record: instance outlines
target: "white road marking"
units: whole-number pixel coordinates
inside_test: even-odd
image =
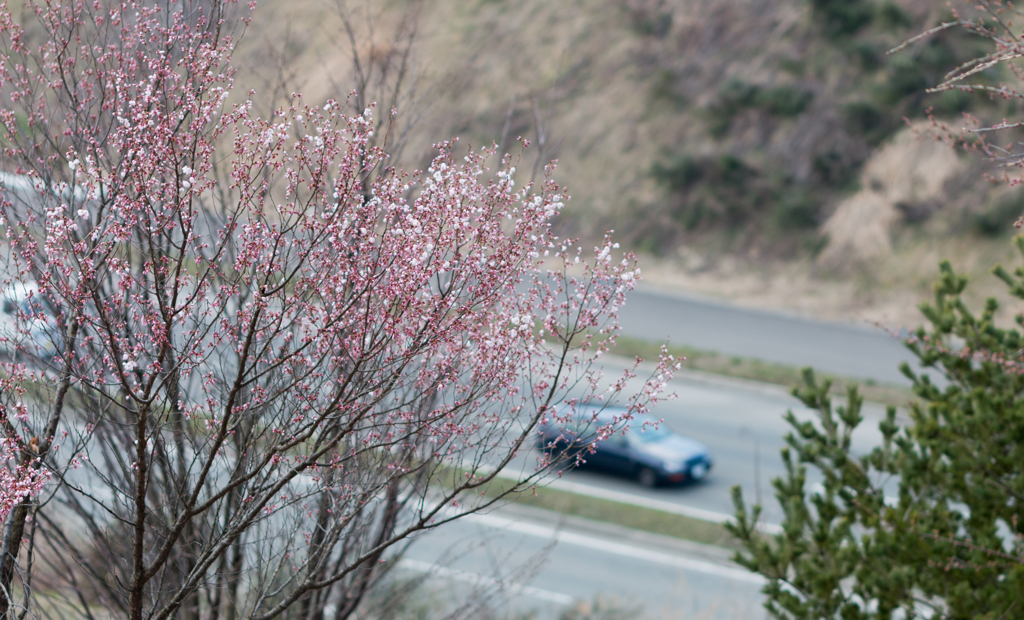
[[[435,564],[409,559],[401,559],[397,567],[409,570],[438,576],[473,585],[497,586],[513,594],[520,594],[541,600],[561,605],[570,605],[575,599],[571,596],[565,594],[513,583],[506,583],[490,577],[458,570]]]
[[[734,517],[728,514],[705,510],[665,501],[607,489],[563,479],[542,478],[537,484],[555,489],[582,495],[655,510],[702,520],[718,523],[734,522]],[[762,523],[757,526],[761,532],[774,535],[782,533],[783,529],[780,524]],[[502,471],[498,473],[497,477],[506,479],[519,480],[521,476],[515,473]]]
[[[462,517],[485,526],[575,545],[595,550],[702,573],[750,583],[765,584],[765,579],[761,576],[750,572],[744,569],[725,566],[706,561],[687,558],[610,541],[582,534],[564,531],[541,525],[508,519],[493,515],[472,514]]]

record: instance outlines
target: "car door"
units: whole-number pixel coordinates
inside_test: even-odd
[[[594,453],[589,460],[596,468],[612,473],[627,474],[632,473],[633,465],[628,437],[620,433],[616,433],[598,443]]]

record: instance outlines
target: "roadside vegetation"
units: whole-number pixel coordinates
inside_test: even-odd
[[[348,12],[326,11],[312,0],[260,4],[239,49],[239,92],[305,92],[311,100],[347,100],[354,87],[377,89],[372,97],[351,102],[350,112],[370,98],[398,110],[397,125],[386,136],[394,163],[410,170],[428,165],[430,146],[441,135],[461,135],[460,149],[497,144],[500,151],[518,154],[520,136],[533,144],[517,163],[518,182],[540,178],[552,157],[573,198],[558,217],[558,234],[595,244],[611,228],[624,246],[645,253],[645,274],[663,284],[785,308],[838,317],[866,316],[881,320],[928,297],[933,265],[944,255],[966,270],[993,263],[989,256],[1002,251],[1015,206],[1005,186],[990,184],[983,176],[1002,172],[920,136],[932,130],[928,115],[959,127],[965,111],[985,121],[1012,117],[1021,106],[1016,99],[927,92],[952,68],[984,48],[985,39],[967,31],[946,30],[893,56],[886,53],[906,38],[951,18],[948,7],[932,0],[773,0],[757,3],[740,0],[612,0],[426,3],[419,0],[338,4]],[[977,78],[989,86],[1009,77],[993,66]],[[348,70],[354,50],[372,70],[356,75]],[[729,286],[742,278],[750,287]]]
[[[767,577],[768,610],[777,618],[890,618],[897,610],[907,618],[930,617],[936,610],[950,617],[1008,617],[1019,602],[1024,572],[1024,524],[1017,496],[1024,481],[1021,403],[1024,375],[1019,359],[1024,338],[1018,329],[999,329],[991,321],[998,304],[993,298],[977,313],[960,299],[967,282],[944,262],[933,302],[921,309],[931,325],[916,332],[912,349],[924,364],[939,369],[950,385],[940,390],[924,376],[914,376],[915,401],[909,407],[908,421],[898,423],[894,407],[879,426],[884,442],[868,455],[853,456],[849,436],[863,422],[860,393],[851,385],[843,406],[833,406],[829,382],[807,371],[797,395],[818,417],[811,423],[787,415],[793,428],[782,456],[789,474],[772,482],[785,515],[782,534],[764,538],[755,528],[761,508],[747,506],[738,487],[733,488],[737,522],[726,526],[745,546],[736,561]],[[1000,267],[996,271],[1016,300],[1024,299],[1024,267],[1011,273]],[[818,469],[824,477],[823,491],[807,492],[806,469]],[[1024,236],[1016,239],[1024,261]]]
[[[285,87],[233,104],[236,42],[251,22],[251,6],[225,1],[134,1],[0,6],[0,92],[10,104],[0,110],[0,210],[5,242],[0,278],[6,308],[0,338],[0,618],[117,616],[134,620],[238,618],[322,620],[362,617],[359,606],[414,535],[502,503],[502,495],[531,487],[552,463],[488,496],[477,492],[511,462],[555,404],[608,398],[639,415],[655,402],[676,367],[667,357],[635,393],[626,389],[630,369],[607,391],[593,368],[617,328],[616,312],[637,280],[636,259],[608,237],[592,252],[554,234],[555,218],[568,198],[547,174],[525,187],[515,184],[514,162],[486,149],[456,155],[456,142],[435,143],[426,168],[407,174],[389,165],[400,146],[398,122],[360,97],[312,100]],[[372,55],[358,66],[365,89],[394,94],[404,82],[390,73],[395,59]],[[470,464],[469,478],[441,479],[453,463]],[[552,279],[550,260],[577,276]],[[29,306],[7,296],[26,289]],[[540,332],[560,345],[541,347]]]
[[[540,485],[532,488],[518,490],[508,497],[518,504],[549,510],[560,514],[587,519],[652,533],[706,544],[739,549],[739,542],[722,523],[673,514],[655,509],[602,499],[546,486]],[[512,487],[512,482],[498,478],[482,489],[484,494],[497,496]]]
[[[696,4],[666,0],[587,0],[580,6],[529,0],[513,4],[465,0],[437,5],[408,0],[361,9],[353,5],[344,24],[334,13],[319,14],[304,0],[286,13],[273,5],[259,9],[269,17],[255,35],[242,42],[242,62],[279,65],[292,88],[343,100],[351,84],[326,68],[351,54],[349,45],[334,34],[353,26],[375,58],[392,59],[390,76],[405,72],[414,79],[393,104],[420,122],[392,136],[406,145],[397,155],[410,168],[423,165],[434,133],[458,135],[475,145],[498,144],[502,151],[516,152],[518,136],[530,140],[535,148],[519,167],[524,177],[536,177],[548,160],[556,158],[574,198],[560,218],[565,233],[596,241],[609,227],[617,230],[633,248],[668,260],[692,245],[713,258],[730,255],[763,261],[812,256],[829,243],[821,227],[841,200],[859,187],[864,163],[912,120],[926,120],[929,110],[940,119],[959,119],[962,112],[998,119],[1016,109],[1016,102],[972,96],[961,92],[925,93],[950,70],[979,53],[985,40],[962,30],[945,31],[895,56],[885,53],[908,37],[951,17],[947,7],[928,0],[777,0],[765,3],[717,0]],[[938,214],[930,204],[908,202],[901,227],[917,228]],[[983,184],[950,185],[951,200],[939,212],[973,192],[988,192]],[[970,219],[990,206],[982,200],[955,214]],[[978,76],[985,84],[997,84],[1003,76],[997,68]]]
[[[670,262],[691,247],[715,260],[728,256],[761,265],[804,260],[812,280],[867,274],[901,244],[920,247],[954,237],[984,247],[1003,242],[1022,207],[1017,194],[995,187],[979,165],[949,154],[936,166],[907,138],[922,130],[1009,167],[1022,166],[1020,127],[1007,122],[1001,147],[945,126],[950,118],[980,127],[1021,116],[1022,95],[1003,84],[1019,78],[1024,45],[1007,2],[978,0],[986,16],[971,20],[927,0],[802,0],[674,2],[667,0],[387,2],[382,7],[269,2],[252,15],[228,0],[122,2],[0,4],[0,146],[3,150],[4,284],[36,284],[52,325],[52,353],[42,356],[7,339],[0,377],[0,515],[0,617],[235,618],[356,618],[389,589],[388,573],[411,536],[457,518],[511,501],[568,515],[737,550],[737,561],[768,579],[769,610],[779,618],[1011,617],[1024,593],[1023,335],[999,322],[1000,304],[990,300],[979,310],[964,296],[966,280],[947,262],[911,350],[950,381],[942,390],[907,369],[912,389],[821,377],[788,366],[683,347],[669,347],[684,369],[789,386],[818,415],[815,422],[791,421],[786,478],[773,482],[786,516],[783,533],[768,538],[757,531],[759,512],[735,492],[736,522],[724,525],[537,485],[550,462],[520,481],[498,477],[558,404],[607,397],[643,413],[677,366],[653,343],[619,337],[615,354],[659,360],[652,379],[635,393],[605,392],[593,369],[640,270],[606,231],[617,228],[626,246]],[[864,398],[890,405],[877,451],[855,457],[849,444]],[[624,619],[638,610],[599,601],[567,610],[563,620]],[[1024,267],[996,273],[1018,305],[1024,298]],[[887,53],[909,35],[949,22],[894,56]],[[805,467],[822,470],[824,491],[808,492]],[[379,617],[421,617],[420,601]],[[573,202],[550,176],[558,156]],[[548,255],[563,273],[584,274],[550,283]],[[475,617],[502,613],[481,604]]]
[[[947,72],[979,54],[984,40],[962,30],[945,31],[898,55],[885,52],[919,31],[949,17],[947,13],[925,3],[882,0],[812,0],[805,3],[776,3],[763,27],[741,37],[736,29],[736,6],[726,2],[712,2],[705,18],[709,25],[721,26],[725,58],[719,65],[706,55],[694,54],[692,37],[649,37],[649,69],[660,76],[652,96],[687,121],[687,139],[665,147],[660,158],[653,162],[649,171],[665,198],[648,206],[627,224],[639,247],[655,254],[668,254],[678,244],[716,237],[730,251],[742,254],[756,249],[763,258],[816,254],[827,242],[820,228],[842,198],[858,188],[862,166],[880,145],[906,126],[906,121],[934,114],[945,119],[966,112],[983,116],[1005,112],[1002,103],[954,91],[929,96],[924,90],[939,83]],[[674,15],[667,3],[635,3],[637,14],[662,12],[670,21]],[[906,204],[907,220],[918,224],[933,213]],[[723,76],[709,87],[692,77],[714,70]],[[1001,75],[996,69],[979,75],[982,83],[996,85]],[[749,54],[751,66],[741,67],[736,60]]]
[[[724,355],[717,352],[670,344],[666,350],[679,361],[682,369],[778,385],[788,389],[802,382],[803,369],[792,366],[748,357]],[[849,386],[857,384],[863,397],[868,401],[900,407],[907,407],[916,395],[907,387],[832,375],[826,375],[831,383],[831,394],[844,395]],[[645,359],[656,359],[662,345],[626,336],[617,336],[614,354],[629,357],[635,356]]]
[[[790,412],[786,417],[792,428],[782,455],[787,474],[773,481],[776,498],[784,510],[783,533],[765,538],[754,529],[761,507],[747,505],[738,486],[733,489],[737,521],[726,526],[745,546],[735,560],[770,580],[764,590],[770,615],[783,619],[998,618],[1019,617],[1024,585],[1024,514],[1020,500],[1024,482],[1024,366],[1022,362],[1024,316],[1018,312],[1024,296],[1024,235],[1013,238],[1017,253],[1013,267],[995,266],[992,272],[1006,292],[979,305],[965,300],[968,279],[943,260],[931,302],[919,307],[927,323],[913,333],[908,344],[923,366],[939,371],[947,384],[940,388],[905,365],[916,397],[902,421],[891,406],[879,427],[882,443],[866,456],[851,452],[851,435],[862,422],[862,398],[856,386],[849,386],[844,405],[834,406],[830,385],[807,370],[796,394],[817,417],[802,423]],[[988,40],[990,47],[976,59],[947,75],[939,88],[948,92],[994,92],[1006,98],[1021,98],[1018,60],[1024,47],[1017,21],[1021,16],[1011,5],[983,0],[960,13],[943,28],[969,32]],[[977,150],[1012,169],[1024,162],[1021,145],[993,146],[986,134],[1015,123],[1013,119],[982,129]],[[1003,64],[1016,78],[994,87],[978,80],[974,67]],[[805,488],[808,468],[820,472],[825,482],[818,491]],[[1015,325],[1005,326],[996,321],[1000,306],[1013,307]]]

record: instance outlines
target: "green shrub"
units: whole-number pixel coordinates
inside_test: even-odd
[[[977,234],[984,237],[996,237],[1008,234],[1015,230],[1014,223],[1024,212],[1024,207],[1018,197],[1007,197],[974,216],[971,221],[971,228]]]
[[[877,145],[902,125],[891,115],[886,113],[876,105],[866,101],[854,101],[841,106],[841,112],[845,130],[852,135],[857,135],[866,139],[869,144]]]
[[[855,40],[841,47],[856,60],[862,70],[872,72],[878,69],[884,64],[885,50],[883,47],[874,42],[865,40]]]
[[[823,153],[816,153],[812,159],[812,171],[817,182],[832,189],[845,189],[855,180],[858,167],[855,162],[841,152],[834,150],[829,150]]]
[[[886,30],[898,30],[908,28],[913,23],[909,15],[893,2],[883,2],[877,6],[875,13],[875,23],[882,28]]]
[[[724,115],[730,118],[741,110],[752,107],[757,107],[781,116],[794,116],[802,113],[813,98],[813,94],[788,85],[765,88],[739,80],[731,79],[724,84],[719,90],[717,103],[715,107],[718,114]]]
[[[876,94],[880,103],[894,105],[906,101],[916,108],[907,111],[918,115],[924,108],[916,106],[919,101],[932,102],[925,98],[925,89],[937,85],[947,73],[968,60],[977,56],[977,37],[969,38],[961,33],[944,31],[922,43],[889,58],[885,81]],[[934,105],[943,107],[944,111],[955,112],[964,111],[973,101],[982,102],[981,98],[950,94],[945,98],[938,98]],[[998,83],[998,67],[972,76],[972,82]]]
[[[655,256],[663,256],[668,249],[672,248],[679,230],[672,226],[667,226],[662,218],[648,219],[639,223],[635,232],[635,241],[634,246],[638,251]]]
[[[842,108],[845,128],[851,133],[862,134],[875,130],[883,124],[884,118],[882,111],[876,106],[868,102],[860,101],[856,101],[844,105]]]
[[[707,110],[709,117],[708,129],[712,136],[719,138],[725,135],[730,128],[734,116],[742,110],[753,105],[760,90],[759,87],[737,79],[729,79],[719,89],[717,95],[717,102]]]
[[[932,107],[934,113],[941,115],[948,115],[959,114],[969,109],[974,101],[974,97],[970,94],[959,90],[949,90],[941,93],[925,101]]]
[[[732,185],[741,188],[745,185],[748,179],[755,174],[754,170],[745,164],[742,159],[731,154],[726,154],[719,157],[716,163],[716,172],[721,181]]]
[[[864,0],[811,0],[812,11],[816,19],[822,23],[828,35],[833,36],[847,36],[852,35],[871,22],[874,17],[874,8],[871,3]]]
[[[931,376],[902,363],[901,370],[912,382],[916,398],[899,417],[894,406],[877,425],[875,449],[854,448],[853,436],[863,437],[862,397],[853,385],[842,405],[831,400],[829,381],[820,382],[808,368],[802,387],[793,391],[811,413],[784,416],[791,426],[782,455],[786,474],[771,482],[784,515],[781,534],[768,537],[758,531],[760,506],[749,510],[738,486],[733,489],[737,520],[727,526],[746,548],[735,560],[766,578],[766,607],[772,617],[791,619],[891,620],[895,618],[1020,618],[1024,591],[1024,523],[1021,500],[1024,483],[1024,374],[1021,362],[1024,332],[998,325],[995,318],[1001,304],[992,297],[974,311],[963,296],[968,280],[943,262],[932,303],[919,306],[928,324],[913,331],[905,344]],[[1024,267],[1017,267],[1013,274],[998,265],[993,273],[1008,286],[1012,309],[1024,300]],[[809,489],[809,469],[819,472],[820,483]],[[1024,257],[1024,236],[1015,240]]]
[[[807,192],[802,190],[791,190],[786,192],[775,202],[772,214],[776,224],[781,230],[805,230],[817,227],[820,210],[820,202]]]
[[[638,12],[633,13],[633,25],[635,32],[643,36],[651,36],[657,38],[663,38],[670,32],[673,22],[673,14],[670,12],[646,11]]]
[[[780,58],[777,64],[780,70],[794,76],[803,76],[806,71],[806,62],[804,59],[788,58]]]
[[[736,79],[730,79],[725,82],[718,92],[718,105],[734,112],[754,104],[760,90],[758,86]]]
[[[918,97],[929,86],[928,73],[922,66],[912,60],[906,62],[892,63],[886,73],[886,80],[879,90],[877,95],[880,101],[887,105],[895,105],[909,97]]]
[[[773,194],[771,183],[760,177],[759,172],[735,155],[726,154],[713,157],[697,158],[687,155],[680,155],[653,165],[651,175],[670,192],[668,215],[688,232],[708,222],[726,229],[738,227],[748,221],[751,216],[770,207]],[[645,251],[657,253],[678,231],[659,223],[646,222],[636,230],[638,241]]]
[[[680,204],[673,210],[672,215],[673,219],[683,226],[684,229],[688,232],[695,230],[700,224],[713,215],[702,198],[698,198],[692,201],[687,201]]]
[[[813,257],[817,257],[824,249],[828,245],[829,235],[822,233],[817,233],[806,236],[803,240],[802,245],[803,250]],[[868,380],[868,385],[875,385]],[[877,395],[875,398],[877,403]]]
[[[787,117],[796,116],[805,111],[813,97],[812,93],[789,86],[778,86],[761,90],[755,94],[753,103],[759,107],[777,115]]]
[[[686,98],[678,91],[678,79],[675,73],[666,69],[659,69],[655,75],[650,90],[650,98],[654,101],[665,101],[677,107],[685,106],[687,102]]]
[[[660,161],[655,163],[652,169],[652,176],[671,191],[676,192],[685,191],[702,178],[703,171],[699,163],[689,156],[681,155],[666,163]]]

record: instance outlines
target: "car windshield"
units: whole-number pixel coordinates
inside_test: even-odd
[[[629,428],[625,433],[625,437],[635,444],[647,444],[660,442],[674,433],[663,423],[656,426],[655,421],[648,418],[635,417],[629,424]],[[575,435],[585,441],[592,441],[600,429],[611,423],[611,420],[593,418],[580,420],[568,427]],[[613,434],[622,436],[621,429]]]
[[[627,437],[633,442],[645,444],[659,442],[669,437],[673,433],[663,423],[657,427],[650,424],[639,423],[630,427],[627,433]]]

